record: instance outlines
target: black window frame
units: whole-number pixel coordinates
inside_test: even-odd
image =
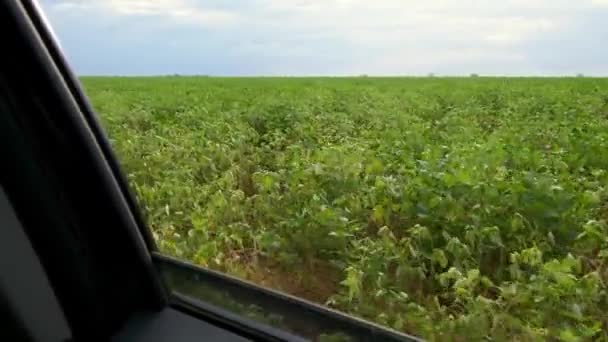
[[[237,297],[254,298],[269,308],[281,308],[304,320],[317,317],[331,327],[346,331],[364,341],[415,341],[419,339],[353,317],[324,307],[223,274],[200,268],[159,253],[110,144],[80,84],[68,64],[34,0],[8,0],[0,3],[0,21],[5,28],[1,32],[5,53],[0,55],[0,90],[8,95],[13,110],[8,118],[16,138],[5,154],[6,167],[0,170],[0,180],[35,251],[63,310],[74,340],[93,341],[119,336],[137,317],[173,310],[254,341],[298,341],[303,339],[293,334],[234,314],[219,307],[173,291],[161,277],[159,267],[165,265],[185,274],[196,274],[206,281],[228,289]]]

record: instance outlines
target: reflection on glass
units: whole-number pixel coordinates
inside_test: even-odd
[[[371,324],[287,295],[260,288],[220,273],[203,269],[166,257],[155,255],[155,261],[156,265],[172,291],[193,298],[207,305],[211,305],[229,312],[280,330],[285,331],[312,341],[383,341],[392,342],[417,341],[417,339]]]

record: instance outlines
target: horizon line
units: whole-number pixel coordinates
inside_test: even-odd
[[[172,73],[170,74],[77,74],[76,77],[140,77],[144,78],[147,77],[151,78],[156,77],[196,77],[219,78],[608,78],[608,75],[587,75],[583,73],[577,74],[549,75],[514,75],[492,74],[480,74],[474,73],[470,74],[454,75],[429,74],[425,75],[381,75],[365,74],[331,75],[266,75],[262,74],[258,75],[221,75],[199,74],[186,74]]]

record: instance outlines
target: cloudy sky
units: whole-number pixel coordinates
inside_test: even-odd
[[[248,75],[424,75],[432,72],[438,75],[466,75],[472,73],[499,75],[573,75],[577,73],[608,76],[608,0],[361,0],[51,0],[38,0],[73,66],[80,75],[146,75],[171,74]]]

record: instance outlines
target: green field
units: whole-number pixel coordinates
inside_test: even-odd
[[[243,78],[161,77],[153,78],[82,78],[83,82],[140,201],[161,251],[320,303],[387,326],[433,340],[566,340],[608,340],[608,79],[572,78]]]

